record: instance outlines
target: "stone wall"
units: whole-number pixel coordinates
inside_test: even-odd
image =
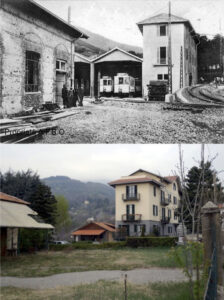
[[[42,103],[49,102],[56,102],[55,94],[56,90],[56,60],[61,59],[66,60],[66,79],[69,87],[71,73],[71,42],[72,38],[64,33],[48,26],[40,19],[32,19],[25,15],[20,11],[14,10],[11,7],[9,12],[8,8],[0,10],[0,16],[2,31],[0,37],[0,50],[1,58],[0,62],[1,78],[0,84],[1,90],[1,114],[5,115],[17,113],[28,107],[39,107]],[[39,82],[39,88],[38,92],[25,92],[26,51],[34,51],[40,53],[39,69],[40,67]]]

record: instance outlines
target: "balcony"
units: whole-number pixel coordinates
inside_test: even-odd
[[[131,195],[123,194],[122,195],[122,200],[125,201],[139,201],[140,199],[140,194]]]
[[[143,215],[139,214],[123,214],[122,217],[122,221],[127,222],[132,222],[141,221],[141,216]]]
[[[170,221],[170,217],[162,217],[161,219],[161,223],[164,224],[168,224]]]
[[[165,206],[169,205],[170,202],[169,202],[168,198],[161,198],[160,204],[163,206]]]

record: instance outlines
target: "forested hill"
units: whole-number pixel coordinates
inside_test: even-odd
[[[73,222],[73,226],[79,226],[86,222],[86,218],[94,217],[95,220],[102,221],[114,221],[115,205],[115,198],[114,189],[107,185],[95,182],[83,182],[64,176],[55,176],[46,178],[42,179],[42,181],[51,188],[53,195],[62,195],[68,200],[70,208],[70,212],[72,217]]]
[[[124,50],[140,57],[144,56],[143,55],[143,49],[140,47],[126,44],[117,42],[101,35],[92,32],[86,29],[80,27],[78,28],[85,33],[90,37],[86,40],[87,39],[78,39],[76,43],[76,51],[79,53],[89,57],[97,56],[106,52],[116,47],[118,47]]]

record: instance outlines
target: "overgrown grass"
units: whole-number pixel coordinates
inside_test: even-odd
[[[1,275],[4,276],[29,277],[33,277],[46,276],[60,273],[95,270],[129,270],[137,268],[162,267],[178,267],[174,260],[168,256],[169,248],[161,248],[157,247],[155,248],[140,248],[134,249],[130,248],[120,249],[75,250],[69,251],[57,251],[41,252],[34,254],[22,254],[16,257],[8,257],[1,260]]]
[[[53,300],[65,299],[90,300],[119,300],[124,299],[124,285],[122,282],[98,281],[98,283],[81,285],[73,287],[68,287],[44,290],[32,290],[9,287],[3,287],[0,293],[1,299],[10,300],[17,300],[21,299],[26,300],[40,300],[44,299]],[[127,283],[127,295],[128,300],[176,300],[191,300],[189,295],[187,283],[170,283],[166,284],[162,283],[138,285]]]

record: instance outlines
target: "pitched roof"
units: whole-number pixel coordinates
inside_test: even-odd
[[[0,192],[0,200],[12,202],[21,204],[30,205],[30,203],[18,198],[7,194],[2,192]]]
[[[159,177],[159,178],[164,180],[167,181],[169,180],[165,178],[167,177],[165,177],[161,176],[151,172],[147,171],[143,169],[139,169],[137,170],[128,176],[131,176],[139,172],[143,172]]]
[[[143,26],[145,25],[164,24],[168,24],[169,20],[169,14],[165,13],[162,13],[151,17],[149,17],[137,23],[137,27],[138,26],[142,34],[143,32]],[[194,29],[190,21],[184,18],[177,16],[171,14],[171,23],[173,24],[184,23],[188,26],[190,27],[190,32],[194,39],[194,40],[198,41],[198,38]]]
[[[137,25],[155,24],[166,23],[170,22],[169,21],[169,14],[165,13],[162,13],[151,17],[149,17],[137,23]],[[177,16],[171,14],[171,23],[180,23],[189,22],[188,20],[181,17]]]
[[[74,235],[100,235],[106,231],[102,229],[81,229],[76,231],[75,231],[71,234]]]
[[[176,176],[165,176],[164,178],[172,182],[178,179],[180,177]]]
[[[137,61],[142,62],[143,62],[143,59],[126,51],[118,47],[116,47],[103,54],[93,59],[92,62],[96,62],[104,57],[109,55],[116,51],[118,51],[124,54]]]
[[[86,224],[83,226],[72,232],[72,235],[99,235],[104,232],[106,231],[115,232],[115,227],[114,225],[102,222],[95,222],[96,221]],[[101,232],[101,233],[95,234],[91,234],[95,231],[97,233],[97,232]],[[93,226],[93,225],[96,225],[94,229]]]
[[[8,3],[17,7],[25,13],[35,17],[35,18],[39,18],[43,19],[50,24],[56,28],[59,28],[71,36],[75,38],[88,38],[88,36],[82,32],[76,27],[70,24],[44,7],[35,1],[33,0],[22,0],[18,1],[12,0],[6,0],[2,2],[4,6],[4,2]]]
[[[155,184],[159,186],[161,186],[163,185],[159,182],[148,177],[143,177],[139,178],[133,178],[121,179],[110,182],[108,184],[112,186],[120,185],[124,184],[137,183],[148,183]]]
[[[4,227],[25,228],[48,229],[52,229],[55,228],[51,225],[43,222],[44,221],[38,220],[38,214],[34,211],[27,205],[24,205],[24,203],[21,203],[22,199],[19,199],[20,201],[10,201],[6,200],[0,201],[0,227]]]

